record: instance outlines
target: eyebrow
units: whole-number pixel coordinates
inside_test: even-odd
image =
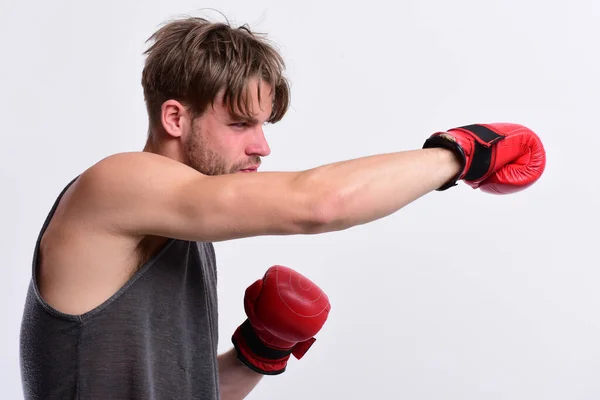
[[[258,119],[254,118],[244,117],[239,118],[235,118],[231,116],[230,119],[231,121],[236,122],[242,122],[250,124],[257,124],[259,123]]]

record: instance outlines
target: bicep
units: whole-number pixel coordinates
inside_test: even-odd
[[[219,241],[238,238],[273,234],[278,235],[317,232],[323,224],[319,207],[320,202],[315,192],[297,184],[298,173],[288,172],[266,172],[246,174],[232,174],[216,176],[206,176],[181,163],[155,154],[145,153],[127,153],[108,157],[83,173],[78,184],[78,195],[96,226],[103,226],[112,231],[127,235],[153,235],[187,240],[206,241]]]

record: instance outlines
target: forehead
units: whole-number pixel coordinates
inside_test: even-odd
[[[266,82],[253,79],[244,87],[238,91],[232,90],[227,94],[225,90],[221,90],[215,99],[214,109],[217,114],[234,119],[242,119],[262,121],[266,121],[271,117],[273,98],[272,87]]]

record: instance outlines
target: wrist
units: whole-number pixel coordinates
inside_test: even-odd
[[[219,376],[219,383],[221,395],[221,399],[225,400],[236,399],[244,399],[253,390],[260,381],[264,375],[250,369],[238,359],[235,349],[232,349],[218,356]]]
[[[458,180],[462,179],[466,163],[466,158],[463,153],[461,148],[449,141],[447,141],[448,145],[446,146],[446,139],[440,139],[440,147],[436,147],[436,144],[431,142],[426,142],[425,146],[433,146],[431,147],[423,147],[428,151],[435,152],[439,166],[437,170],[440,175],[440,179],[444,182],[440,187],[435,190],[439,191],[443,191],[457,185]]]
[[[467,158],[461,146],[456,142],[450,138],[446,137],[443,134],[430,137],[424,144],[422,148],[435,153],[440,164],[440,168],[438,170],[443,176],[445,183],[436,190],[443,191],[457,185],[457,181],[462,178],[467,162]]]

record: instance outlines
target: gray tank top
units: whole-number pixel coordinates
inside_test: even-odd
[[[187,399],[218,400],[219,394],[217,355],[218,331],[217,280],[215,255],[212,243],[200,243],[170,239],[112,298],[93,310],[81,315],[66,315],[50,307],[39,295],[36,279],[40,240],[51,219],[62,196],[73,180],[59,195],[43,225],[34,250],[32,276],[26,299],[21,328],[20,355],[23,394],[26,400],[76,399],[80,400],[161,399]]]

